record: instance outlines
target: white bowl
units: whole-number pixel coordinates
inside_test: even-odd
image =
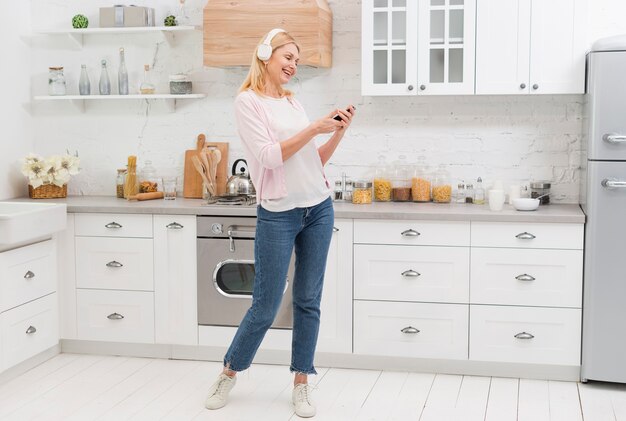
[[[529,198],[514,198],[512,204],[515,209],[519,211],[534,211],[539,207],[540,201],[539,199]]]

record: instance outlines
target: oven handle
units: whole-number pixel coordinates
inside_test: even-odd
[[[241,263],[250,264],[254,264],[254,260],[240,259],[226,259],[217,263],[212,276],[213,284],[216,291],[220,294],[228,298],[244,298],[253,299],[252,295],[248,295],[230,294],[222,290],[219,286],[217,280],[217,274],[221,268],[227,264],[234,264]],[[285,287],[283,292],[283,296],[288,289],[289,283],[289,279],[287,275]]]
[[[232,225],[227,228],[227,233],[229,237],[243,236],[247,236],[251,235],[254,237],[256,230],[256,226],[240,225]]]

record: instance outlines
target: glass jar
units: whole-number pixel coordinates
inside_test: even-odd
[[[455,198],[455,203],[465,203],[466,201],[467,193],[465,184],[463,180],[461,180],[457,185],[456,193]]]
[[[440,203],[449,203],[451,200],[452,187],[451,186],[449,173],[445,169],[444,165],[440,165],[438,170],[435,174],[432,185],[432,192],[433,202]]]
[[[116,184],[116,197],[119,198],[124,198],[124,190],[125,178],[127,171],[127,169],[123,168],[125,169],[118,169],[117,171]]]
[[[139,186],[139,193],[145,193],[156,192],[159,190],[158,187],[159,181],[157,177],[156,171],[152,164],[151,160],[146,160],[144,165],[140,173]]]
[[[192,94],[192,83],[189,79],[186,74],[177,74],[169,76],[169,84],[170,94]]]
[[[61,96],[66,95],[66,83],[63,71],[63,67],[49,67],[49,80],[48,91],[49,95],[54,96]]]
[[[395,202],[405,202],[411,200],[411,180],[409,176],[410,172],[406,164],[404,156],[401,156],[399,160],[394,165],[393,177],[391,181],[392,187],[392,200]]]
[[[411,179],[411,194],[413,202],[429,202],[431,199],[431,182],[430,178],[423,167],[417,166],[413,171],[413,175]]]
[[[334,201],[342,200],[343,198],[342,180],[336,180],[334,184]]]
[[[466,192],[465,203],[472,204],[474,203],[474,188],[472,184],[468,183],[466,186]]]
[[[391,201],[392,193],[392,185],[389,172],[389,169],[381,160],[375,170],[373,186],[374,184],[374,197],[375,201],[380,202],[387,202]]]
[[[359,180],[354,182],[352,197],[352,204],[372,204],[372,183],[368,181]]]
[[[346,179],[344,184],[343,199],[350,202],[352,201],[353,191],[353,181],[348,179]]]
[[[551,183],[544,181],[536,181],[530,183],[531,194],[531,198],[536,198],[545,195],[547,195],[540,198],[540,205],[546,205],[550,203],[550,196],[545,194],[550,194]]]

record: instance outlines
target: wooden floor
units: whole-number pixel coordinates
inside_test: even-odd
[[[239,374],[237,386],[232,391],[229,405],[217,411],[205,410],[203,404],[207,390],[221,369],[220,363],[86,355],[61,354],[0,387],[0,420],[54,420],[75,421],[98,420],[220,420],[271,421],[296,420],[291,403],[291,376],[286,366],[255,365],[249,370]],[[316,385],[314,396],[318,410],[317,421],[378,420],[416,421],[455,420],[507,421],[512,420],[545,421],[601,421],[626,420],[626,385],[599,383],[581,384],[566,382],[366,370],[318,369],[319,375],[310,378]]]

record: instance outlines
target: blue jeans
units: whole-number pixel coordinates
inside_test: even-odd
[[[233,371],[242,371],[249,367],[267,331],[273,323],[281,302],[292,252],[295,246],[295,272],[292,289],[293,293],[293,319],[291,372],[310,374],[317,374],[313,363],[320,322],[320,304],[327,257],[331,239],[334,221],[334,211],[332,202],[329,198],[319,204],[308,208],[297,208],[282,212],[270,212],[259,206],[257,212],[257,221],[255,243],[255,274],[252,304],[243,319],[224,358],[224,366]]]

